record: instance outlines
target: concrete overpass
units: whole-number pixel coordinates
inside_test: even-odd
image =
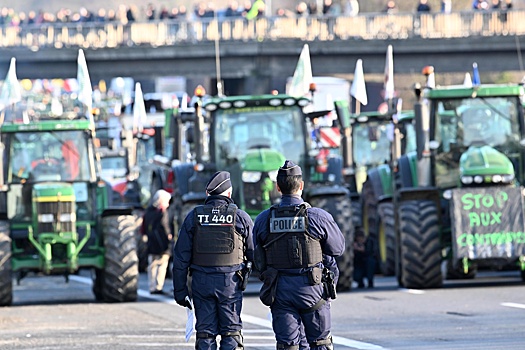
[[[215,22],[192,24],[192,37],[180,38],[182,22],[177,24],[177,36],[170,37],[174,28],[161,23],[137,24],[135,28],[106,26],[102,28],[78,27],[54,28],[53,32],[28,31],[18,35],[18,40],[5,41],[10,38],[6,30],[4,38],[0,32],[0,77],[5,76],[11,57],[16,57],[18,78],[75,78],[77,66],[76,62],[79,46],[84,48],[92,81],[126,75],[140,81],[165,76],[184,76],[191,80],[199,81],[216,77],[216,52],[219,52],[222,79],[236,79],[239,91],[246,93],[266,92],[273,88],[282,89],[287,77],[292,75],[304,42],[309,44],[313,73],[318,76],[352,75],[358,58],[363,60],[365,74],[383,74],[386,50],[390,43],[394,49],[394,70],[396,74],[418,74],[424,65],[434,65],[436,72],[451,73],[469,71],[473,62],[477,62],[482,72],[523,71],[522,55],[525,44],[525,11],[516,11],[503,23],[500,16],[484,14],[478,18],[478,13],[458,14],[454,17],[441,17],[438,13],[417,17],[413,15],[387,16],[362,16],[357,23],[355,18],[338,19],[309,20],[304,28],[297,20],[285,22],[271,22],[272,29],[267,22],[265,27],[243,23],[243,32],[236,32],[236,23],[221,23],[220,31],[214,26]],[[108,39],[113,32],[117,33],[113,42]],[[284,30],[291,26],[295,26],[290,34]],[[465,24],[468,19],[469,32],[465,32]],[[103,43],[100,32],[106,30]],[[90,33],[96,33],[94,40]],[[395,30],[390,26],[396,24]]]

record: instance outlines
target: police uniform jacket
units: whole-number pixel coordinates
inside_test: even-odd
[[[319,268],[325,266],[335,273],[337,278],[339,273],[336,263],[335,258],[343,254],[345,247],[345,239],[338,226],[331,214],[320,208],[311,207],[307,209],[308,223],[308,234],[314,238],[319,239],[323,254],[323,262],[317,265]],[[270,208],[259,214],[256,219],[253,232],[255,245],[263,244],[269,234],[269,227],[268,222],[270,214]],[[299,205],[304,202],[300,195],[283,195],[279,206]],[[302,273],[312,268],[302,268],[300,269],[279,269],[289,273]]]
[[[188,269],[201,271],[207,273],[225,273],[238,271],[244,268],[244,263],[231,266],[225,266],[207,267],[192,264],[193,239],[195,231],[196,224],[194,216],[194,209],[186,217],[180,229],[179,235],[174,249],[173,258],[173,273],[174,295],[176,300],[183,299],[187,294],[186,284],[187,282],[187,273]],[[250,216],[243,210],[237,209],[235,227],[237,233],[244,237],[245,241],[245,248],[246,260],[253,261],[253,239],[252,234],[253,226],[253,222]],[[204,205],[217,207],[218,206],[233,204],[233,200],[227,197],[218,195],[212,195],[207,197]]]

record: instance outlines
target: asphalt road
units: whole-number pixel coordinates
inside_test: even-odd
[[[336,349],[525,349],[525,287],[516,271],[501,272],[480,272],[475,280],[447,281],[442,289],[416,290],[398,289],[394,277],[376,277],[376,289],[356,289],[339,295],[332,305],[333,322],[332,329]],[[91,290],[89,274],[83,274],[71,277],[68,284],[61,276],[44,277],[30,276],[14,287],[14,306],[0,308],[0,349],[98,349],[193,349],[195,335],[186,342],[185,335],[187,312],[173,302],[169,296],[149,296],[145,274],[141,275],[138,302],[118,304],[95,303]],[[269,318],[269,309],[258,300],[259,283],[251,283],[248,287],[243,308],[245,349],[275,349],[275,342]],[[165,289],[168,293],[171,288],[171,280],[167,280]]]

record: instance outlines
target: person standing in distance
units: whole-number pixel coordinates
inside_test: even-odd
[[[332,349],[330,301],[335,297],[335,288],[339,272],[334,258],[343,254],[345,247],[345,239],[333,217],[323,209],[312,207],[301,198],[304,185],[301,168],[290,160],[286,160],[283,166],[278,170],[277,181],[277,188],[282,195],[281,203],[264,211],[257,216],[254,226],[255,262],[257,268],[261,273],[262,286],[260,296],[262,302],[271,308],[273,328],[277,343],[277,349],[294,349],[305,348],[302,342],[304,334],[311,350]]]
[[[163,294],[163,289],[170,256],[171,256],[171,242],[173,237],[171,231],[169,222],[168,207],[172,196],[167,191],[160,189],[154,195],[151,203],[146,210],[144,214],[142,226],[143,234],[146,234],[148,239],[147,245],[148,249],[148,277],[150,294]]]
[[[190,298],[192,296],[196,319],[196,338],[195,350],[217,349],[216,336],[221,335],[220,350],[243,349],[242,322],[240,317],[242,305],[242,292],[246,287],[253,259],[253,221],[247,213],[236,206],[231,198],[232,188],[229,172],[221,171],[214,174],[206,185],[207,196],[204,205],[198,206],[188,213],[182,225],[174,248],[173,271],[174,299],[181,306],[191,308]],[[188,270],[192,276],[191,287],[192,295],[190,297],[187,285]]]

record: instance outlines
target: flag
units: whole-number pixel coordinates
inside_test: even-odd
[[[394,74],[393,65],[393,50],[392,45],[389,45],[387,49],[384,76],[384,99],[389,100],[395,97],[394,80],[393,72]]]
[[[142,131],[147,120],[147,117],[143,95],[141,88],[141,85],[138,81],[135,85],[135,99],[133,109],[133,132]]]
[[[13,57],[11,60],[8,72],[4,81],[0,95],[0,110],[4,109],[8,106],[16,103],[22,100],[21,93],[21,86],[17,78],[16,71],[16,59]]]
[[[362,63],[362,59],[357,59],[354,75],[354,79],[351,86],[350,94],[358,101],[363,105],[367,105],[368,101],[364,76]]]
[[[470,73],[466,72],[468,73],[465,73],[465,76],[463,84],[465,87],[470,88],[473,86],[472,81],[470,74]]]
[[[87,65],[84,54],[82,49],[79,49],[79,52],[77,62],[78,66],[77,67],[78,96],[78,100],[84,104],[85,104],[87,110],[86,115],[91,121],[93,117],[91,113],[92,105],[92,97],[93,93],[88,70]]]
[[[296,67],[294,73],[288,92],[289,95],[296,97],[303,97],[309,93],[310,85],[313,81],[311,64],[310,57],[309,48],[308,44],[305,44],[302,50]]]
[[[473,72],[472,85],[475,86],[479,86],[481,83],[479,73],[478,66],[476,62],[474,62],[473,65]]]

